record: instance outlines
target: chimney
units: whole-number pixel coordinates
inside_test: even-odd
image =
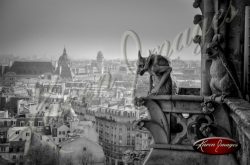
[[[9,60],[9,67],[11,67],[13,63],[13,61],[11,60]]]
[[[59,71],[59,75],[61,75],[62,67],[63,66],[60,66]]]
[[[56,61],[54,63],[56,69],[58,66],[58,61]]]
[[[6,109],[4,112],[4,118],[8,118],[8,111]]]
[[[1,78],[4,74],[5,68],[6,67],[2,65],[2,69],[1,72],[2,70],[1,74]]]

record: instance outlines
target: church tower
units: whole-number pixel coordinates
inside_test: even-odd
[[[96,60],[99,71],[99,72],[103,74],[104,72],[104,57],[102,52],[100,50],[97,54]]]
[[[72,75],[70,67],[71,67],[71,63],[69,59],[68,58],[67,51],[66,53],[66,49],[64,46],[63,53],[59,58],[57,66],[56,73],[57,74],[63,79],[72,79]]]

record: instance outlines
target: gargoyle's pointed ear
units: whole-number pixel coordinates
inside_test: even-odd
[[[224,9],[220,9],[218,13],[219,17],[220,20],[224,15],[225,12]]]
[[[142,58],[140,49],[138,52],[138,57],[139,59]]]

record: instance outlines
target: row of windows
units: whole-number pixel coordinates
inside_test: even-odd
[[[65,135],[65,131],[59,131],[59,135],[62,135],[60,134]]]
[[[105,127],[107,131],[110,127],[112,131],[113,130],[116,130],[118,128],[114,127],[110,126],[112,127],[106,126]],[[103,124],[100,124],[99,126],[99,130],[103,130]],[[133,129],[129,127],[127,127],[127,132],[132,131],[133,131]],[[119,128],[119,132],[123,132],[123,129],[121,128]],[[97,129],[96,129],[98,132],[98,126],[97,124]]]
[[[12,155],[12,159],[15,160],[19,157],[16,155]],[[19,158],[20,159],[22,160],[23,159],[23,155],[20,155]]]
[[[0,147],[0,150],[1,152],[5,152],[6,151],[6,147]]]
[[[129,140],[127,140],[127,145],[135,145],[135,140],[133,138],[132,142]]]
[[[16,121],[0,121],[0,126],[11,126],[16,124]]]
[[[24,147],[20,147],[16,146],[17,147],[10,147],[9,150],[10,154],[12,152],[16,152],[14,153],[19,152],[24,152]]]
[[[19,135],[20,133],[20,131],[16,131],[15,134]],[[26,137],[30,136],[30,133],[27,132],[26,135]]]
[[[59,138],[59,142],[61,142],[65,141],[65,138]]]
[[[32,124],[31,123],[33,122],[24,121],[16,122],[14,120],[12,125],[21,126],[19,127],[28,126],[33,126],[31,125],[38,126],[43,126],[43,124],[44,126],[43,121],[39,121]]]

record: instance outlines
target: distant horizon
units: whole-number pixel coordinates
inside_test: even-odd
[[[30,57],[21,57],[10,54],[0,54],[0,58],[5,57],[9,55],[11,55],[13,59],[11,60],[14,61],[23,61],[21,60],[30,61],[36,61],[47,62],[52,60],[53,62],[58,60],[58,58],[35,58],[27,59]],[[77,61],[82,61],[95,60],[96,58],[92,57],[94,58],[70,58],[70,57],[69,55],[69,59],[74,62]],[[187,61],[200,61],[200,59],[186,59],[179,56],[171,56],[175,58],[170,58],[170,60],[174,60],[175,59],[180,58],[180,60]],[[108,59],[104,57],[104,61],[107,60],[105,61],[114,60],[124,60],[124,58],[108,58]],[[135,61],[138,59],[134,58],[136,59],[128,59],[128,61]],[[2,64],[1,61],[0,64]],[[14,59],[17,58],[16,60]]]
[[[154,1],[148,0],[129,0],[125,1],[115,0],[105,0],[101,2],[97,0],[76,0],[73,2],[66,0],[45,0],[41,1],[37,0],[20,0],[16,1],[2,0],[0,3],[0,19],[1,23],[0,32],[0,54],[11,54],[21,57],[39,56],[37,57],[58,58],[62,53],[64,45],[68,52],[69,57],[73,59],[79,59],[94,58],[99,50],[102,51],[106,59],[123,58],[121,47],[121,39],[124,32],[128,30],[134,30],[140,37],[142,44],[142,56],[148,56],[148,50],[155,48],[167,40],[173,42],[176,36],[189,28],[193,28],[193,16],[198,13],[193,7],[191,2],[184,0],[167,1],[163,0],[158,0]],[[186,47],[174,56],[179,56],[183,59],[199,59],[201,58],[193,53],[196,44],[192,43],[191,45]],[[137,59],[137,51],[133,39],[128,39],[128,59]],[[182,13],[183,9],[185,14]]]
[[[11,56],[21,58],[30,58],[28,57],[36,58],[34,57],[40,58],[44,58],[51,59],[51,58],[55,60],[59,58],[62,54],[63,48],[64,48],[63,46],[61,52],[58,52],[55,56],[51,56],[43,54],[38,55],[40,54],[39,53],[31,55],[21,56],[23,55],[18,55],[11,53],[0,53],[0,57],[3,56]],[[171,57],[169,58],[176,58],[180,57],[183,61],[183,59],[188,60],[193,56],[196,57],[195,60],[200,60],[202,56],[194,54],[190,56],[183,55],[187,52],[183,52],[181,49],[181,51],[173,53]],[[69,58],[75,60],[80,60],[78,59],[85,60],[95,59],[98,52],[99,51],[104,52],[101,50],[97,50],[95,56],[93,54],[93,58],[85,57],[87,56],[81,57],[77,56],[76,58],[74,55],[70,54],[66,46],[67,53]],[[124,58],[123,55],[120,55],[120,57],[109,56],[105,56],[105,55],[103,52],[105,59],[111,60],[114,59],[120,59]],[[142,55],[143,57],[147,57],[149,55],[148,50],[143,50]],[[132,60],[136,60],[137,58],[137,53],[132,53],[134,54],[134,58],[129,58]],[[131,57],[131,53],[130,54],[128,53],[128,59],[130,55]],[[132,51],[130,50],[127,51],[130,52]],[[190,45],[193,46],[195,45]],[[185,47],[184,49],[186,49]],[[190,53],[189,51],[188,53]]]

